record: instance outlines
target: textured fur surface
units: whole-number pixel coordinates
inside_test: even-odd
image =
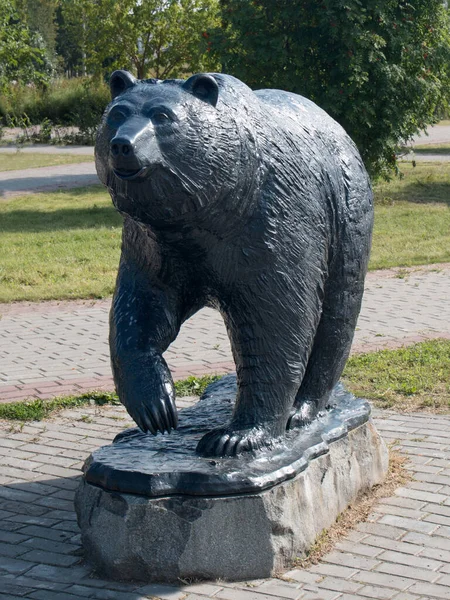
[[[204,305],[217,308],[223,316],[231,342],[238,376],[238,394],[233,418],[228,427],[206,433],[197,450],[204,455],[230,455],[268,445],[288,428],[303,426],[326,408],[332,389],[338,381],[349,352],[362,297],[371,239],[373,208],[371,185],[356,147],[341,127],[315,104],[300,96],[276,90],[253,91],[231,75],[196,75],[185,81],[137,81],[127,72],[116,72],[111,79],[113,100],[105,112],[96,143],[96,169],[124,220],[122,253],[112,311],[110,340],[113,371],[120,399],[141,429],[152,433],[168,431],[178,425],[172,379],[162,354],[177,335],[181,324]]]

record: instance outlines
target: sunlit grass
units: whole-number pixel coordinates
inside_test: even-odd
[[[20,151],[15,153],[0,153],[0,172],[40,167],[54,166],[61,165],[94,161],[94,157],[87,155],[71,155],[51,154],[29,153],[21,153]]]
[[[112,392],[100,392],[94,391],[76,396],[58,397],[47,400],[39,400],[41,399],[0,404],[0,419],[9,420],[15,420],[24,422],[29,421],[40,421],[64,409],[75,408],[92,405],[101,406],[107,404],[119,406],[120,402],[116,394]],[[205,375],[198,377],[193,376],[175,382],[176,397],[195,396],[201,396],[209,384],[221,378],[215,375]]]
[[[352,356],[347,363],[343,377],[344,381],[350,390],[358,396],[373,400],[377,406],[404,411],[425,410],[450,413],[450,340],[433,340],[394,350],[385,350]]]
[[[36,300],[82,298],[101,298],[112,294],[120,253],[122,220],[113,208],[108,193],[98,186],[81,188],[64,192],[30,195],[0,203],[0,302],[9,302],[15,300]]]
[[[113,293],[120,253],[122,220],[113,207],[108,193],[99,186],[64,191],[31,195],[0,202],[0,302],[24,300],[34,301],[55,299],[104,298]],[[410,164],[400,165],[404,175],[389,182],[379,182],[374,186],[376,202],[375,223],[370,269],[438,263],[450,261],[450,163],[421,163],[415,168]]]

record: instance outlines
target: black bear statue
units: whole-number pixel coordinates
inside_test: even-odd
[[[216,308],[223,315],[236,365],[238,390],[232,420],[224,426],[205,433],[196,450],[203,456],[231,456],[270,445],[288,429],[304,427],[325,410],[347,360],[362,300],[373,226],[373,200],[370,181],[356,147],[340,125],[312,102],[296,94],[275,90],[253,91],[236,78],[223,74],[196,74],[185,80],[137,80],[127,71],[115,71],[110,80],[112,98],[99,129],[96,144],[96,170],[124,221],[121,257],[110,320],[110,347],[113,372],[119,398],[143,432],[169,432],[178,426],[173,380],[162,354],[175,339],[183,322],[204,306]]]

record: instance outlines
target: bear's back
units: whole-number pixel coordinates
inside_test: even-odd
[[[359,157],[355,144],[340,125],[322,109],[309,99],[296,94],[274,89],[264,89],[253,92],[257,98],[276,121],[280,128],[287,130],[293,138],[297,137],[304,141],[310,140],[322,145],[337,158],[341,152],[350,153]]]

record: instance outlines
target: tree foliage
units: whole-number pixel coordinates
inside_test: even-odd
[[[56,11],[59,0],[15,0],[17,10],[21,19],[26,25],[34,36],[41,40],[41,47],[45,49],[47,61],[56,69],[56,40],[57,34]]]
[[[20,17],[15,5],[11,0],[1,0],[0,5],[0,90],[4,90],[11,81],[18,81],[22,83],[32,83],[44,85],[48,80],[51,69],[46,56],[45,45],[38,34],[33,34]]]
[[[218,0],[96,0],[62,0],[62,16],[68,28],[76,29],[83,48],[88,72],[109,73],[118,67],[132,70],[141,79],[149,75],[159,78],[176,77],[183,73],[207,70],[215,66],[203,33],[208,29],[218,24]]]
[[[439,0],[248,0],[222,0],[222,27],[211,32],[214,52],[221,59],[224,71],[234,74],[255,88],[270,87],[287,90],[309,97],[341,123],[357,144],[368,167],[372,174],[386,173],[395,166],[395,154],[401,144],[436,120],[437,109],[445,104],[448,98],[450,53],[449,12]]]

